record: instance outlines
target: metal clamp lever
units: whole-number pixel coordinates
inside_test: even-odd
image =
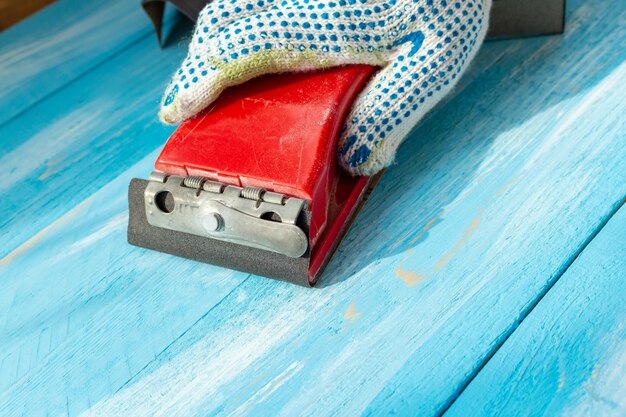
[[[159,172],[154,172],[145,191],[145,202],[146,216],[149,223],[154,226],[271,251],[295,258],[303,255],[308,248],[308,238],[302,229],[295,224],[305,204],[304,200],[287,197],[258,188],[229,186],[195,177],[168,176]]]

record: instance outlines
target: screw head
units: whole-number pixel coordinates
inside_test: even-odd
[[[204,228],[209,232],[215,232],[219,231],[223,229],[223,220],[221,216],[217,213],[209,213],[203,216],[202,223]]]

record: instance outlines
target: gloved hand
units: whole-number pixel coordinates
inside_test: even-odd
[[[486,31],[491,0],[214,0],[200,13],[188,54],[181,67],[175,74],[164,96],[159,116],[163,122],[170,124],[178,123],[193,116],[211,104],[225,88],[242,83],[263,74],[320,69],[345,64],[368,64],[383,67],[373,77],[355,102],[340,136],[338,145],[339,163],[351,175],[372,175],[392,162],[397,148],[417,122],[452,88],[479,48]]]

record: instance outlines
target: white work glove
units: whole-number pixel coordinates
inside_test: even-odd
[[[351,175],[372,175],[390,164],[400,143],[417,123],[455,84],[481,45],[487,28],[491,0],[214,0],[200,13],[187,57],[167,88],[159,115],[162,121],[169,124],[179,123],[197,114],[211,104],[225,88],[242,83],[262,74],[312,70],[347,64],[369,64],[381,67],[355,102],[339,139],[338,152],[340,165]]]

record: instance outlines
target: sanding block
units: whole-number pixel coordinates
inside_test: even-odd
[[[169,139],[155,163],[153,172],[148,180],[132,179],[129,189],[129,216],[128,239],[131,244],[204,262],[308,286],[315,284],[376,179],[369,177],[350,177],[341,170],[336,161],[336,149],[339,132],[352,103],[376,68],[364,65],[355,65],[318,72],[264,76],[228,90],[205,112],[179,126]]]

